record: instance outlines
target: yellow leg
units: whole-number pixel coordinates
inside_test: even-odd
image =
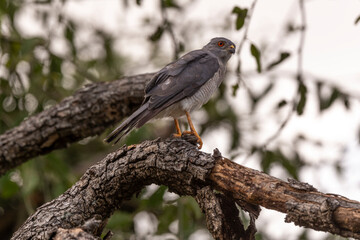
[[[186,113],[187,118],[191,131],[185,131],[181,134],[191,134],[196,136],[197,138],[197,142],[199,143],[199,147],[197,148],[201,149],[203,144],[201,137],[200,137],[196,131],[191,119],[190,115],[186,110],[185,114]]]
[[[174,134],[172,135],[175,137],[181,137],[182,134],[181,131],[178,120],[174,118],[174,121],[176,129],[177,132]]]

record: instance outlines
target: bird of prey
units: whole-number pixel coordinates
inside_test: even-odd
[[[150,120],[156,118],[173,117],[177,133],[173,135],[178,138],[185,134],[191,134],[196,136],[200,150],[203,144],[201,138],[196,131],[190,117],[189,112],[199,108],[208,101],[224,79],[226,69],[226,65],[231,56],[235,53],[235,44],[231,41],[222,37],[213,38],[212,40],[201,49],[192,51],[186,54],[173,62],[170,63],[156,73],[145,87],[145,97],[142,105],[107,137],[105,141],[109,143],[116,139],[115,144],[125,135],[129,133],[134,127],[139,128]],[[186,115],[189,125],[191,131],[187,131],[181,132],[178,120],[182,115]]]

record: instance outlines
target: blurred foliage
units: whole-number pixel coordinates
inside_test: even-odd
[[[96,81],[108,81],[116,79],[122,75],[121,63],[123,58],[113,51],[114,38],[104,31],[86,26],[91,33],[91,37],[80,45],[76,40],[79,30],[83,30],[83,26],[69,19],[56,9],[57,5],[52,0],[35,2],[13,1],[0,1],[0,21],[1,25],[0,40],[0,133],[18,125],[27,117],[42,111],[60,101],[86,83]],[[104,155],[105,148],[100,140],[85,140],[65,150],[59,150],[46,155],[38,157],[7,173],[4,177],[0,178],[0,216],[7,216],[11,211],[15,224],[0,228],[0,235],[7,239],[19,226],[37,207],[61,194],[73,184],[89,166]],[[18,22],[18,15],[33,4],[37,7],[36,18],[41,24],[44,34],[37,36],[30,36],[22,32]],[[101,51],[96,55],[92,53],[92,48],[101,45]],[[56,47],[55,40],[63,43],[62,47]],[[17,213],[13,209],[19,209]]]
[[[305,84],[301,81],[299,81],[298,88],[298,92],[299,98],[296,109],[298,115],[302,115],[304,111],[305,106],[307,99],[307,95],[306,97],[307,92],[307,88]]]
[[[236,25],[236,30],[239,30],[244,26],[245,20],[247,16],[248,9],[244,8],[241,8],[237,6],[235,8],[234,6],[232,13],[235,14],[236,14],[236,22],[235,27]]]
[[[252,43],[250,47],[250,51],[252,56],[255,58],[257,67],[257,72],[260,73],[261,73],[262,69],[261,60],[261,53],[259,49]]]
[[[85,84],[91,82],[115,80],[123,74],[124,57],[114,51],[115,42],[119,36],[115,36],[101,29],[78,22],[63,14],[62,9],[66,1],[44,0],[25,1],[15,0],[1,0],[0,6],[0,134],[20,124],[24,119],[57,103]],[[111,150],[110,146],[105,146],[99,138],[87,138],[63,150],[58,150],[31,160],[0,178],[0,235],[6,240],[38,206],[58,196],[75,183],[88,167],[104,157]],[[304,141],[318,147],[323,147],[322,143],[312,141],[304,136],[297,136],[285,151],[282,145],[270,148],[248,140],[246,136],[259,134],[259,123],[255,120],[257,111],[273,92],[277,83],[271,79],[259,90],[246,89],[245,99],[249,104],[249,118],[252,122],[248,123],[244,116],[239,115],[229,101],[226,85],[221,85],[219,93],[203,107],[206,121],[200,123],[200,136],[223,126],[230,135],[230,152],[234,157],[244,153],[238,149],[248,151],[253,156],[258,156],[262,170],[268,173],[275,167],[283,169],[288,177],[299,179],[299,170],[308,164],[299,151],[299,145]],[[115,233],[114,239],[129,239],[135,236],[134,219],[137,213],[146,212],[157,218],[153,223],[156,230],[153,235],[161,235],[169,232],[180,239],[187,239],[196,230],[206,228],[202,213],[194,199],[189,197],[177,198],[171,201],[167,197],[167,187],[161,186],[155,191],[143,190],[141,194],[126,202],[109,220],[107,227]],[[302,115],[306,113],[306,104],[310,94],[316,95],[320,114],[329,109],[337,102],[341,103],[345,109],[351,109],[352,97],[340,88],[321,79],[310,79],[305,75],[291,77],[296,86],[294,99],[279,99],[274,107],[271,117],[276,117],[288,109],[290,114]],[[176,31],[176,24],[170,16],[169,12],[183,13],[183,7],[178,0],[158,0],[158,7],[161,14],[161,21],[144,21],[154,29],[147,37],[151,46],[156,46],[167,36],[172,42],[174,58],[184,51],[184,38],[179,38],[180,33]],[[296,56],[296,51],[272,48],[261,43],[255,43],[244,37],[244,43],[249,44],[250,52],[256,63],[256,73],[266,74],[275,70],[292,57]],[[40,22],[43,33],[33,36],[23,32],[19,25],[19,16],[28,7],[36,7],[36,20]],[[125,140],[125,144],[134,144],[160,135],[169,136],[171,129],[165,131],[150,124],[148,124],[137,131],[133,131]],[[247,21],[251,18],[249,8],[234,6],[226,17],[233,17],[233,29],[245,31]],[[302,31],[302,27],[290,22],[285,27],[284,38]],[[243,89],[244,83],[240,80],[232,86],[232,95]],[[286,118],[271,140],[275,139],[290,118]],[[255,239],[272,239],[264,233],[258,233]],[[79,35],[85,31],[90,35],[84,40],[79,41]],[[342,170],[338,160],[334,165],[340,175]],[[305,230],[298,239],[310,239]],[[142,7],[144,1],[134,0],[138,7]],[[179,227],[177,231],[171,230],[173,223]],[[123,0],[125,7],[130,0]],[[309,91],[312,87],[316,89],[315,93]],[[229,22],[225,22],[224,30]],[[355,24],[360,21],[357,17]],[[240,50],[238,56],[240,60]]]
[[[258,151],[260,155],[261,162],[261,166],[264,172],[269,173],[270,169],[275,165],[279,165],[293,178],[297,180],[299,180],[298,173],[298,169],[300,169],[304,164],[304,163],[298,153],[294,153],[295,156],[291,158],[287,157],[280,149],[270,151],[266,150],[260,150]]]
[[[266,68],[267,71],[270,71],[271,70],[278,65],[290,57],[292,55],[288,52],[281,52],[279,58],[280,59],[278,59],[273,62],[269,63],[269,64]]]
[[[39,8],[36,17],[41,22],[45,36],[29,37],[21,33],[17,26],[16,13],[21,11],[29,5],[20,1],[0,1],[0,15],[2,31],[0,33],[0,42],[1,56],[0,65],[1,69],[0,84],[1,89],[0,101],[3,111],[0,117],[0,132],[17,125],[27,116],[39,112],[61,100],[89,81],[109,81],[115,79],[121,75],[121,58],[112,50],[114,38],[100,29],[89,29],[92,35],[89,41],[79,45],[76,41],[77,30],[81,27],[52,8],[52,1],[42,2],[41,6],[48,5],[50,8]],[[101,53],[95,58],[91,57],[91,49],[99,42],[102,46]],[[61,41],[64,46],[56,47],[53,41]],[[56,23],[49,21],[57,19]]]

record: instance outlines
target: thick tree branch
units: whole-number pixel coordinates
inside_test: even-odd
[[[143,187],[152,183],[167,185],[170,190],[181,195],[196,195],[196,191],[206,185],[207,176],[213,167],[215,162],[211,155],[198,151],[196,146],[180,139],[147,141],[132,148],[123,147],[108,156],[97,164],[90,168],[74,186],[56,199],[44,205],[37,210],[11,238],[15,240],[26,239],[48,239],[60,228],[74,228],[82,225],[91,218],[95,218],[104,222],[120,205],[124,199],[129,199],[134,193],[138,193]]]
[[[297,225],[318,230],[340,235],[346,237],[360,238],[360,203],[338,195],[329,194],[325,194],[318,191],[310,185],[292,180],[286,182],[258,171],[237,164],[227,159],[217,161],[210,177],[214,184],[214,188],[223,191],[227,192],[235,199],[239,199],[251,204],[260,205],[267,208],[276,210],[287,214],[285,222],[293,222]]]
[[[56,199],[40,207],[35,214],[30,217],[26,221],[14,235],[12,239],[47,239],[59,233],[59,228],[69,229],[84,226],[90,219],[96,219],[96,227],[92,227],[92,233],[96,236],[102,231],[107,219],[120,205],[123,200],[131,197],[134,193],[138,193],[144,186],[154,183],[168,186],[170,191],[183,195],[194,195],[207,216],[209,229],[216,239],[221,239],[221,232],[230,236],[240,236],[244,239],[252,238],[255,230],[251,229],[247,232],[240,230],[225,231],[235,224],[241,227],[241,223],[234,218],[234,204],[229,199],[235,202],[244,209],[250,212],[250,216],[255,216],[259,213],[256,204],[288,214],[285,221],[291,221],[300,226],[333,233],[347,237],[360,238],[360,203],[340,196],[320,193],[310,185],[294,181],[286,182],[263,173],[234,163],[216,154],[212,156],[198,150],[196,146],[181,139],[172,138],[163,140],[146,141],[136,146],[128,147],[124,146],[115,152],[110,154],[97,164],[90,168],[74,186]],[[217,218],[224,219],[222,223],[217,222]],[[220,192],[212,193],[213,189]],[[221,216],[212,216],[216,213]]]
[[[72,96],[66,98],[58,104],[36,115],[30,117],[22,122],[19,126],[9,130],[0,136],[0,176],[9,170],[21,164],[30,158],[47,153],[54,150],[66,147],[69,144],[90,136],[101,134],[105,129],[119,121],[133,112],[142,102],[145,83],[151,78],[153,74],[143,74],[129,77],[125,77],[119,80],[111,82],[102,82],[90,84],[79,90]]]

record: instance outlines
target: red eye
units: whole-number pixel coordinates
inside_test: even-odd
[[[217,43],[219,47],[222,47],[226,44],[222,41],[220,41]]]

